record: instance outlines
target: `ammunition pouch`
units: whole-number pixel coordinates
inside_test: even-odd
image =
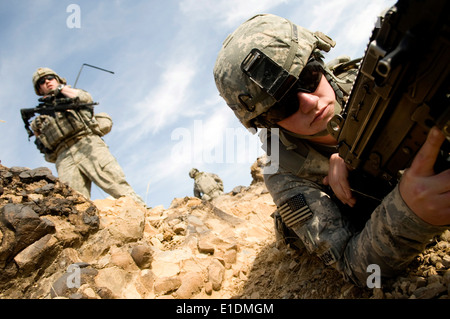
[[[60,143],[64,140],[73,136],[82,130],[86,129],[83,122],[77,113],[71,110],[67,110],[66,112],[56,112],[54,117],[50,116],[45,116],[45,118],[42,122],[40,129],[40,135],[37,137],[45,148],[50,151],[55,150]]]
[[[56,151],[61,143],[79,134],[84,131],[87,133],[88,129],[81,118],[77,111],[70,110],[63,112],[55,112],[55,116],[41,115],[41,123],[39,129],[40,134],[36,138],[35,144],[40,151],[46,155],[46,160],[53,163],[56,159]],[[49,155],[53,154],[53,156]]]
[[[104,112],[100,112],[102,113],[95,114],[93,118],[90,123],[90,128],[94,134],[98,135],[101,137],[107,134],[111,131],[113,124],[112,118],[106,113]]]

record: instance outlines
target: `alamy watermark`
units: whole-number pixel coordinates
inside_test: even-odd
[[[66,18],[66,26],[71,29],[76,28],[78,29],[81,28],[81,9],[79,5],[77,4],[71,4],[67,6],[66,11],[66,12],[71,14]]]
[[[375,264],[371,264],[367,266],[366,272],[371,273],[367,278],[366,283],[368,288],[372,289],[375,288],[381,288],[381,270],[379,265]]]
[[[81,286],[81,269],[79,265],[75,264],[72,264],[68,266],[67,271],[68,275],[66,281],[67,288],[80,288]]]
[[[172,148],[171,157],[173,162],[183,162],[190,161],[196,163],[213,164],[231,164],[246,163],[253,164],[257,158],[264,153],[260,144],[267,145],[266,153],[270,155],[264,169],[264,174],[273,174],[278,170],[279,160],[279,128],[267,129],[261,129],[259,135],[259,139],[251,134],[243,128],[226,128],[222,135],[211,138],[211,133],[204,129],[202,120],[194,120],[193,129],[183,128],[182,127],[174,129],[171,134],[171,140],[177,142]]]

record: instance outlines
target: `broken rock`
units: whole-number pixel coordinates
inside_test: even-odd
[[[225,269],[225,268],[224,264],[220,261],[218,259],[214,258],[215,259],[212,259],[211,263],[208,268],[208,278],[212,285],[212,288],[217,291],[221,289],[222,283],[224,279]]]

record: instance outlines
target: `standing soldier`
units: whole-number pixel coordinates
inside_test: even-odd
[[[197,168],[192,168],[190,172],[189,171],[189,176],[194,179],[194,196],[200,198],[204,200],[211,200],[223,194],[223,183],[219,176],[213,173],[199,172]]]
[[[115,158],[110,152],[108,147],[101,137],[109,132],[112,126],[112,121],[106,113],[100,113],[98,117],[93,115],[93,108],[81,107],[77,108],[59,110],[50,115],[39,115],[31,122],[31,128],[36,138],[36,144],[48,162],[55,163],[60,180],[64,182],[87,198],[90,198],[92,181],[106,192],[115,198],[128,195],[140,204],[145,206],[144,201],[135,192],[125,179],[125,174]],[[45,99],[75,99],[70,101],[77,101],[81,103],[92,103],[91,95],[84,90],[72,88],[66,84],[66,80],[48,68],[38,68],[32,78],[35,93]]]

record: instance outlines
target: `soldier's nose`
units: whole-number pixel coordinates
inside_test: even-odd
[[[319,99],[319,97],[310,93],[298,92],[297,94],[299,102],[299,108],[302,113],[307,114],[317,106]]]

